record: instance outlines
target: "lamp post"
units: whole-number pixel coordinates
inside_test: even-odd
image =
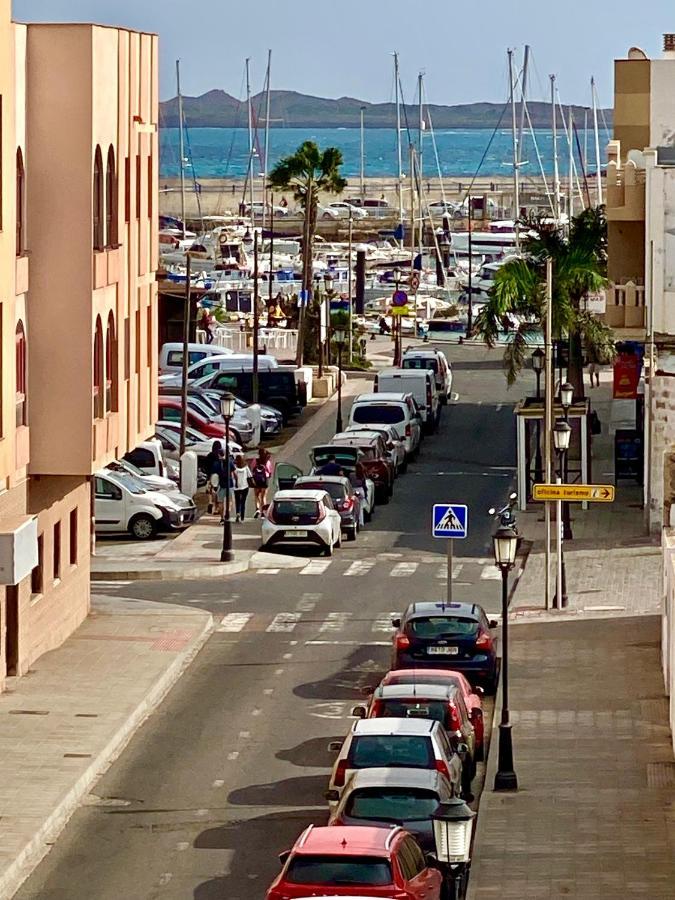
[[[565,536],[562,518],[562,509],[566,504],[558,499],[556,506],[557,529],[556,533],[557,565],[556,593],[553,602],[554,609],[567,607],[568,601],[566,586],[566,574],[563,543]],[[554,446],[559,458],[559,473],[556,477],[556,484],[563,484],[564,459],[569,446],[571,434],[571,428],[568,422],[563,419],[557,419],[553,430]]]
[[[328,270],[324,275],[325,299],[324,313],[325,321],[325,327],[326,333],[328,333],[330,318],[330,305],[333,294],[334,279],[332,274]],[[329,366],[331,364],[330,343],[329,338],[326,342],[326,361]]]
[[[499,729],[498,770],[495,776],[494,791],[514,791],[518,789],[517,775],[514,770],[512,736],[509,709],[508,661],[509,657],[508,632],[508,574],[515,564],[518,541],[518,534],[512,526],[502,526],[494,534],[493,543],[495,563],[501,571],[502,583],[502,659],[501,668],[502,690],[502,708]]]
[[[315,275],[314,282],[314,288],[315,298],[318,302],[318,311],[319,315],[318,326],[318,376],[320,379],[323,375],[323,352],[322,329],[322,314],[321,279],[321,275]]]
[[[564,419],[565,423],[569,421],[569,410],[573,402],[574,388],[569,382],[564,382],[560,388],[560,392],[561,404],[563,408]],[[564,540],[572,540],[573,536],[571,526],[570,507],[569,503],[564,502],[562,511],[563,531]],[[569,457],[566,451],[563,457],[563,470],[561,474],[563,484],[568,483],[568,465]]]
[[[346,335],[344,327],[335,327],[334,332],[335,341],[338,347],[338,381],[337,404],[336,427],[336,433],[341,433],[343,429],[342,408],[342,353]]]
[[[393,362],[395,367],[401,366],[401,323],[400,316],[396,315],[392,315],[392,329],[394,341],[394,358]],[[401,269],[395,266],[393,273],[396,293],[399,289],[401,280]]]
[[[448,801],[440,803],[435,812],[431,814],[437,860],[448,868],[451,881],[449,886],[452,890],[449,896],[451,900],[458,900],[465,895],[467,873],[470,860],[470,851],[475,814],[461,798],[454,797]]]
[[[227,391],[220,399],[221,412],[225,423],[225,467],[226,471],[225,492],[225,501],[223,511],[223,543],[220,558],[221,562],[232,561],[234,557],[232,546],[232,535],[230,513],[230,486],[231,470],[229,448],[229,430],[230,422],[235,410],[235,396]]]
[[[536,399],[540,400],[541,396],[540,387],[541,378],[545,365],[545,352],[540,348],[533,350],[532,359],[532,366],[536,379]],[[541,447],[541,419],[538,415],[536,422],[536,440],[535,463],[535,482],[540,483],[543,477],[543,471]]]

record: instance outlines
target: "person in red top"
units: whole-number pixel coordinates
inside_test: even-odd
[[[267,493],[273,470],[273,463],[271,455],[265,448],[260,448],[258,454],[251,467],[251,474],[252,484],[254,491],[256,510],[253,518],[257,518],[262,515],[264,507],[266,503]]]

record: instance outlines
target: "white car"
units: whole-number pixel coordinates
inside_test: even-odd
[[[395,468],[395,475],[401,474],[407,470],[407,460],[405,444],[399,433],[395,427],[391,425],[374,425],[364,426],[355,424],[347,427],[346,432],[356,432],[365,431],[376,432],[382,435],[386,443],[387,449]]]
[[[422,435],[422,424],[420,415],[414,400],[409,393],[382,392],[357,395],[350,411],[349,425],[359,425],[366,427],[373,425],[393,425],[402,436],[408,459],[413,458],[418,452]]]
[[[180,423],[169,421],[161,421],[156,424],[155,436],[160,440],[165,457],[179,461],[180,429]],[[211,438],[204,435],[192,428],[188,427],[186,433],[186,449],[194,451],[201,460],[211,451],[214,441],[219,440],[224,450],[225,444],[225,438]],[[230,455],[236,455],[244,452],[242,446],[234,441],[230,440],[229,445]]]
[[[351,214],[353,221],[361,220],[367,218],[368,214],[366,210],[352,205],[352,204],[342,201],[336,201],[329,203],[327,209],[334,209],[337,213],[339,218],[349,219]]]
[[[141,480],[147,491],[159,491],[165,493],[171,493],[178,492],[179,488],[177,483],[168,477],[152,474],[148,474],[126,459],[114,460],[105,467],[113,472],[117,472],[133,476]]]
[[[332,499],[326,491],[310,489],[294,489],[277,491],[262,520],[262,538],[261,551],[280,544],[294,545],[301,544],[313,544],[328,556],[332,556],[334,548],[341,546],[342,527],[340,514],[334,507]]]
[[[193,502],[176,491],[170,494],[145,490],[140,479],[127,474],[103,469],[94,474],[94,513],[96,533],[127,533],[139,540],[153,539],[157,533],[178,530],[187,527],[196,517],[196,508]]]
[[[261,201],[254,201],[252,205],[246,204],[245,209],[245,215],[251,215],[251,208],[253,217],[260,218],[264,215],[269,216],[272,211],[274,218],[280,218],[287,217],[289,213],[286,207],[276,205],[272,206],[269,203],[265,204]]]
[[[459,204],[446,200],[431,201],[427,206],[429,215],[433,217],[447,217],[452,218],[456,216],[456,214],[461,212]]]
[[[340,213],[335,209],[330,206],[325,206],[317,203],[317,218],[329,219],[336,220],[341,218]],[[301,218],[304,218],[304,210],[302,207],[298,207],[295,211],[295,215]]]
[[[452,395],[453,375],[451,365],[442,351],[423,346],[424,347],[410,347],[405,350],[402,361],[402,369],[429,369],[434,372],[438,392],[442,404],[446,404]]]

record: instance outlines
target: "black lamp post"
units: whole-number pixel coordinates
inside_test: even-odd
[[[341,433],[343,430],[342,407],[342,353],[346,335],[344,327],[336,327],[333,333],[338,349],[338,379],[336,429],[336,433]]]
[[[514,791],[518,789],[517,777],[514,769],[512,735],[512,727],[510,722],[509,705],[508,662],[509,657],[508,632],[508,574],[515,564],[518,541],[518,534],[512,526],[502,526],[494,534],[493,543],[495,562],[501,571],[502,583],[502,659],[501,668],[502,690],[502,708],[499,729],[498,770],[495,776],[494,791]]]
[[[228,392],[223,394],[220,401],[221,411],[225,424],[225,473],[226,477],[225,486],[225,501],[223,511],[223,543],[220,558],[221,562],[233,561],[234,556],[232,545],[232,535],[230,513],[230,491],[231,465],[229,449],[229,430],[230,422],[235,410],[235,396]]]
[[[565,422],[569,422],[569,410],[573,402],[574,388],[569,382],[564,382],[560,388],[560,396]],[[562,511],[563,529],[563,536],[565,540],[572,540],[573,536],[571,526],[570,507],[569,503],[564,502]],[[561,472],[562,484],[568,483],[568,453],[565,452],[563,458],[563,471]],[[569,449],[569,443],[567,449]]]
[[[319,275],[315,275],[314,280],[314,298],[316,302],[316,307],[318,311],[318,376],[320,379],[323,375],[323,347],[321,323],[322,320],[321,309],[322,298],[321,293],[321,278]]]
[[[536,399],[540,400],[541,396],[540,387],[541,378],[545,365],[545,352],[540,348],[536,348],[532,355],[532,366],[536,379]],[[538,416],[536,422],[536,439],[535,462],[535,482],[540,483],[543,477],[543,470],[541,444],[541,417]]]
[[[393,362],[395,367],[399,367],[401,363],[401,316],[392,314],[392,329],[394,340],[394,358]],[[401,271],[398,266],[393,271],[395,290],[398,292],[401,280]]]
[[[325,313],[326,328],[327,334],[329,333],[330,313],[330,303],[333,296],[333,289],[334,279],[332,274],[327,270],[324,275],[325,297],[326,308]],[[331,364],[330,343],[330,338],[326,342],[326,361],[329,366]]]
[[[437,859],[448,871],[449,893],[450,900],[458,900],[465,896],[466,880],[470,859],[470,851],[475,814],[461,798],[455,797],[449,800],[441,803],[431,815]]]
[[[559,542],[558,546],[560,573],[558,580],[558,586],[554,599],[554,608],[565,608],[568,604],[568,599],[566,585],[566,571],[564,553],[565,528],[564,523],[564,510],[568,504],[563,501],[558,501],[558,507],[559,513],[556,525],[559,530]],[[557,484],[562,484],[565,465],[565,457],[570,444],[571,430],[570,424],[563,419],[557,419],[553,430],[554,446],[559,458],[559,473],[556,479]]]

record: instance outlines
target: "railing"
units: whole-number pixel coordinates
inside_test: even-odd
[[[613,283],[606,289],[607,301],[607,305],[619,307],[645,307],[645,287],[630,281],[624,284],[619,284]]]
[[[293,329],[260,327],[259,332],[259,344],[265,346],[268,352],[279,351],[287,351],[294,354],[297,346],[298,332]],[[253,335],[250,329],[241,330],[220,326],[214,332],[213,344],[238,352],[251,352],[253,345]],[[196,338],[198,343],[206,343],[207,333],[202,329],[197,329]]]

